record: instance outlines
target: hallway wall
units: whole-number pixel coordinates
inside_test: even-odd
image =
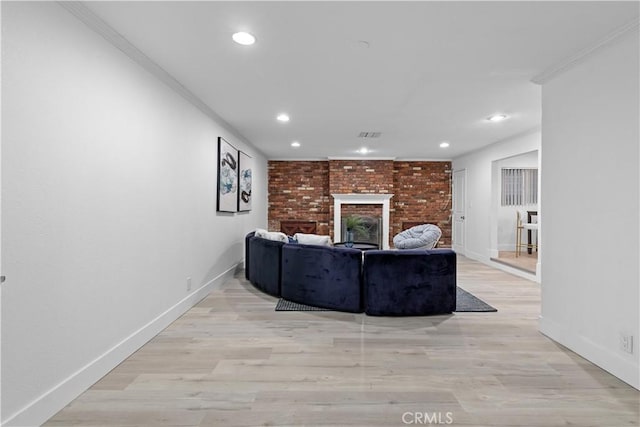
[[[266,226],[266,159],[252,146],[229,129],[204,114],[54,2],[6,2],[2,4],[2,267],[7,280],[2,289],[2,415],[7,425],[39,425],[231,275],[243,259],[243,236],[249,229]],[[255,157],[253,211],[241,214],[216,214],[216,168],[218,135]]]
[[[542,189],[543,231],[542,272],[543,280],[540,331],[635,387],[640,389],[640,360],[639,356],[640,322],[639,308],[640,294],[639,247],[640,177],[638,169],[640,150],[640,81],[640,43],[637,24],[635,29],[584,58],[572,68],[544,83],[542,93],[543,120],[542,133]],[[623,351],[620,344],[623,336],[633,336],[632,353]]]

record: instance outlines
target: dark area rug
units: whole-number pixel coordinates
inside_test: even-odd
[[[497,312],[497,309],[486,303],[472,294],[457,286],[456,307],[455,312]]]
[[[275,311],[334,311],[329,309],[311,306],[290,301],[280,298],[277,303],[276,308],[275,306]]]
[[[455,312],[497,312],[497,309],[486,303],[472,294],[459,287],[457,289],[456,303],[457,302]],[[321,308],[293,302],[280,298],[277,303],[274,311],[334,311],[330,309]]]

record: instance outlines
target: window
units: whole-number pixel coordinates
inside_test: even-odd
[[[502,168],[502,189],[501,206],[514,206],[533,205],[537,204],[538,184],[538,170],[535,168]]]

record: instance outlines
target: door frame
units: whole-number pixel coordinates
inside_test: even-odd
[[[466,251],[467,235],[466,229],[467,213],[467,168],[452,171],[452,249],[461,255],[465,255]],[[462,200],[463,204],[462,215],[463,218],[461,222],[462,226],[462,245],[461,245],[453,239],[458,235],[455,231],[456,227],[456,215],[457,207],[455,189],[456,191],[456,183],[458,179],[462,179],[463,191],[463,195]]]

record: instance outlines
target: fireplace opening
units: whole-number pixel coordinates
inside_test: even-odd
[[[341,228],[342,226],[342,236],[346,236],[348,225],[355,222],[356,226],[351,230],[354,234],[354,241],[361,243],[369,243],[376,244],[378,248],[382,248],[382,218],[378,217],[355,215],[342,216]]]

